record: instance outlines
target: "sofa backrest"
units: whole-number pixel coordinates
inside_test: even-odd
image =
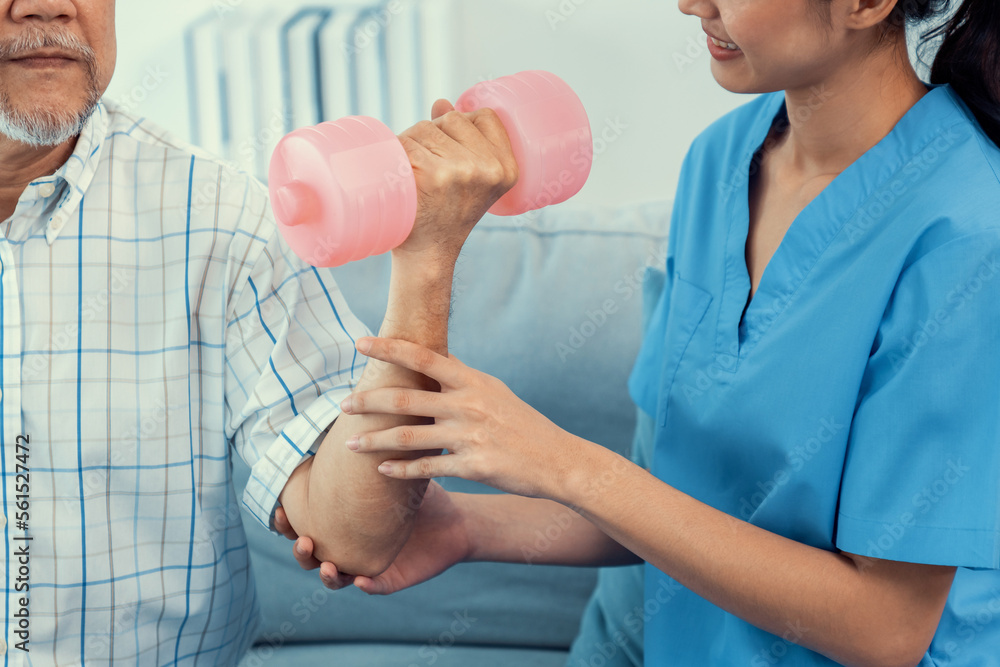
[[[670,203],[663,201],[616,208],[584,210],[557,207],[515,218],[485,217],[473,231],[458,262],[454,287],[454,306],[449,335],[451,352],[465,363],[504,381],[515,393],[562,428],[627,455],[635,424],[635,412],[625,384],[641,340],[642,283],[648,266],[664,265]],[[262,614],[261,638],[269,643],[304,641],[407,641],[435,645],[446,633],[457,642],[564,648],[571,644],[596,577],[595,569],[487,563],[463,564],[420,586],[386,597],[369,597],[354,588],[332,593],[321,586],[315,572],[302,572],[292,558],[291,543],[264,530],[249,515],[245,522]],[[373,332],[379,331],[388,293],[389,257],[382,255],[332,270],[350,307]],[[446,489],[488,493],[494,490],[462,480],[441,479]],[[234,470],[237,493],[242,493],[248,470],[237,460]]]

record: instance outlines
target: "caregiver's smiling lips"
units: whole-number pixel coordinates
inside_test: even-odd
[[[724,39],[714,34],[703,25],[703,31],[708,35],[707,43],[710,53],[716,60],[725,61],[734,59],[743,55],[739,48],[732,49],[720,44],[716,44],[716,41],[725,44],[731,44],[734,46],[736,44],[727,39]]]

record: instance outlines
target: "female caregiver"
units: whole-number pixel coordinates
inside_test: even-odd
[[[907,56],[904,24],[954,11],[956,3],[906,0],[680,0],[681,12],[698,16],[712,38],[712,75],[729,92],[763,94],[714,123],[696,139],[684,161],[670,230],[666,287],[653,316],[628,386],[635,402],[656,420],[655,447],[651,471],[556,427],[493,378],[402,340],[359,339],[360,353],[424,373],[440,383],[441,393],[386,389],[354,394],[341,406],[346,413],[386,413],[433,417],[436,423],[360,434],[347,445],[360,452],[448,449],[449,454],[385,463],[379,471],[398,479],[452,476],[485,482],[509,495],[453,495],[431,482],[411,539],[390,569],[375,579],[340,575],[333,564],[322,564],[323,580],[333,588],[352,582],[367,593],[389,593],[430,578],[461,560],[524,561],[526,547],[536,563],[612,565],[645,561],[647,597],[672,578],[684,587],[645,626],[646,665],[747,665],[779,636],[790,643],[781,662],[790,665],[1000,665],[1000,148],[1000,5],[994,0],[964,0],[944,31],[929,87],[920,81]],[[529,549],[565,505],[580,515],[544,554]],[[300,563],[314,566],[309,539],[302,537]],[[988,611],[993,622],[969,623]]]

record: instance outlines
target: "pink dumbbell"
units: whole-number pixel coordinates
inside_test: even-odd
[[[272,205],[279,229],[293,251],[313,266],[331,267],[389,251],[404,242],[414,226],[417,208],[417,190],[409,159],[396,135],[380,122],[370,117],[354,116],[293,131],[279,142],[270,163],[269,184]],[[468,112],[487,107],[495,110],[507,130],[520,173],[518,184],[489,210],[496,215],[516,215],[565,201],[580,191],[589,176],[593,155],[593,144],[589,120],[580,100],[562,79],[544,71],[528,71],[478,84],[462,95],[456,103],[457,111]]]

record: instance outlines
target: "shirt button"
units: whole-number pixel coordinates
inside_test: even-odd
[[[39,188],[39,193],[42,197],[47,198],[53,195],[56,189],[54,184],[50,182],[42,184]]]
[[[60,231],[63,225],[62,219],[58,219],[51,222],[51,227],[52,231],[56,232]]]

